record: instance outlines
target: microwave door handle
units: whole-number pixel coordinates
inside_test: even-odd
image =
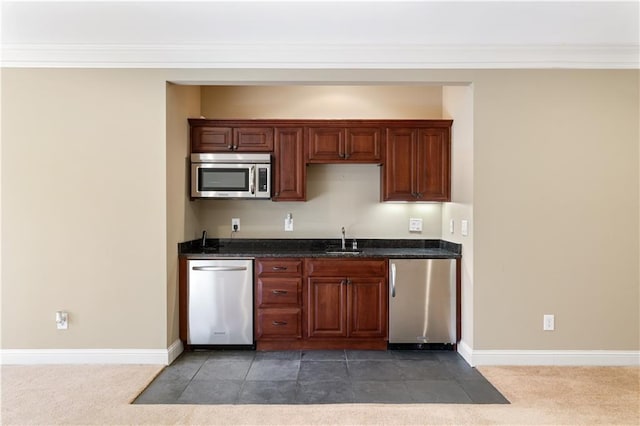
[[[250,192],[253,196],[255,193],[255,165],[252,165],[250,168],[249,180],[250,182]]]

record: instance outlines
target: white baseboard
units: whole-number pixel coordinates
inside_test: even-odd
[[[465,341],[460,341],[457,345],[457,352],[472,366],[474,366],[472,357],[473,351],[467,344]]]
[[[505,365],[513,365],[532,366],[536,365],[551,366],[640,366],[640,351],[581,350],[473,350],[462,341],[458,346],[458,353],[472,366],[492,365],[496,366]]]
[[[168,349],[168,354],[167,365],[171,364],[184,350],[184,348],[181,340],[178,339],[171,344]]]
[[[63,364],[148,364],[169,365],[184,350],[181,340],[177,340],[167,349],[6,349],[0,350],[0,364],[5,365]]]

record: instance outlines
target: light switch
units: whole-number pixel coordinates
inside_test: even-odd
[[[412,232],[421,232],[422,230],[422,224],[423,222],[421,218],[410,218],[409,221],[409,231]]]
[[[461,235],[464,236],[468,236],[468,220],[462,220],[461,223]]]

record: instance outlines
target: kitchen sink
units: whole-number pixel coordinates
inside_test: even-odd
[[[325,252],[326,254],[337,255],[357,255],[361,253],[361,251],[357,250],[344,250],[339,249],[335,250],[326,250]]]

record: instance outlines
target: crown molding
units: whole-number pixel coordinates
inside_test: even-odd
[[[219,69],[240,68],[275,69],[282,68],[305,69],[517,69],[523,68],[536,69],[564,68],[569,69],[640,69],[640,44],[626,45],[449,45],[397,44],[236,44],[115,44],[22,44],[3,44],[0,57],[2,67],[9,68],[33,67],[38,68],[154,68]]]

